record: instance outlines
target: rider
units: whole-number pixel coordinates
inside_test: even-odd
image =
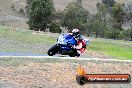
[[[77,38],[77,46],[73,47],[77,50],[77,57],[79,57],[82,52],[85,51],[86,47],[86,42],[83,38],[81,34],[80,34],[78,29],[74,29],[72,30],[72,34],[75,38],[76,40]]]

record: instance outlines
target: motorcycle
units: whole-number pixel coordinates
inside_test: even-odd
[[[50,56],[52,56],[56,54],[67,55],[71,56],[69,57],[73,57],[77,56],[77,50],[73,48],[75,47],[72,47],[77,45],[77,42],[73,36],[69,34],[64,34],[57,39],[57,44],[53,46],[48,50],[47,54]]]

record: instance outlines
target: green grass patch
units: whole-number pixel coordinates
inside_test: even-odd
[[[25,57],[21,58],[16,58],[12,57],[14,58],[10,57],[12,58],[4,57],[2,58],[0,58],[0,64],[1,62],[0,66],[12,66],[16,67],[22,64],[25,65],[23,64],[28,64],[33,62],[34,63],[64,63],[62,62],[70,63],[75,66],[79,65],[83,65],[88,63],[89,62],[97,63],[97,62],[98,61],[85,61],[81,60],[80,62],[80,60],[76,60],[72,59],[74,60],[70,60],[66,59],[68,60],[64,59],[50,58],[23,58]],[[99,63],[100,63],[102,62],[98,62]]]
[[[12,66],[16,67],[21,64],[27,64],[32,62],[37,63],[63,63],[64,62],[73,63],[86,64],[86,61],[72,60],[66,60],[54,58],[55,59],[51,58],[53,59],[49,58],[8,58],[4,57],[6,58],[0,58],[0,64],[1,62],[0,66]]]
[[[49,34],[39,35],[33,35],[31,30],[19,30],[21,29],[17,30],[17,29],[12,32],[9,28],[1,26],[0,27],[0,37],[4,37],[13,39],[21,42],[30,44],[34,44],[39,43],[37,44],[42,43],[50,44],[55,43],[55,41],[57,37],[53,37],[48,35]]]
[[[89,47],[90,50],[93,51],[101,52],[105,54],[106,55],[121,59],[127,59],[132,60],[132,46],[131,42],[127,42],[127,45],[125,41],[117,41],[119,40],[115,41],[117,40],[102,39],[97,39],[93,41],[92,41]]]

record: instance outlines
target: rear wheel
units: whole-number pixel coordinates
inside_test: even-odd
[[[77,56],[77,50],[75,50],[73,49],[69,54],[70,57],[74,57]]]
[[[73,54],[69,54],[70,57],[75,57],[77,55]]]

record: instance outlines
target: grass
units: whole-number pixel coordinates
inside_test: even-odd
[[[5,58],[0,58],[0,64],[1,62],[0,66],[12,66],[16,67],[21,64],[27,64],[32,62],[37,63],[61,63],[66,62],[74,64],[73,63],[79,64],[83,64],[82,65],[87,63],[87,61],[72,60],[66,60],[54,58],[55,59],[51,58],[9,58],[3,57]]]
[[[41,31],[41,35],[39,34],[33,34],[33,31],[31,30],[15,29],[9,28],[4,26],[0,26],[0,39],[3,39],[1,40],[6,42],[3,42],[0,46],[0,52],[24,52],[24,53],[28,52],[38,54],[42,54],[47,53],[47,49],[49,48],[56,43],[56,40],[59,35],[55,34],[43,33]]]
[[[54,59],[46,58],[48,59],[44,58],[0,58],[0,64],[1,62],[0,66],[15,66],[16,67],[21,64],[25,64],[33,62],[38,63],[56,63],[60,62],[60,63],[64,61],[62,60]]]
[[[23,43],[34,44],[39,43],[37,44],[42,43],[46,44],[44,43],[48,44],[55,43],[55,41],[56,37],[52,37],[47,35],[48,34],[40,35],[33,35],[31,30],[28,30],[24,31],[26,30],[18,31],[20,30],[16,30],[12,32],[11,33],[11,29],[10,31],[9,28],[1,26],[0,27],[0,37],[10,38],[15,40],[23,42]]]
[[[114,57],[120,59],[127,59],[132,60],[132,42],[127,42],[127,45],[125,41],[114,40],[104,39],[97,39],[93,41],[92,41],[89,47],[90,49],[90,50],[94,51],[101,52],[106,55]]]
[[[12,66],[16,67],[21,64],[25,65],[23,64],[33,63],[31,62],[36,63],[61,63],[65,62],[70,63],[75,66],[87,64],[88,62],[97,63],[98,62],[99,65],[101,63],[102,65],[102,62],[95,61],[88,61],[80,60],[82,61],[78,60],[76,60],[72,59],[74,60],[70,60],[66,59],[68,60],[64,59],[52,58],[26,58],[22,57],[24,58],[20,57],[22,58],[12,57],[14,58],[10,57],[11,58],[7,57],[4,57],[0,58],[0,64],[1,62],[0,66]]]

